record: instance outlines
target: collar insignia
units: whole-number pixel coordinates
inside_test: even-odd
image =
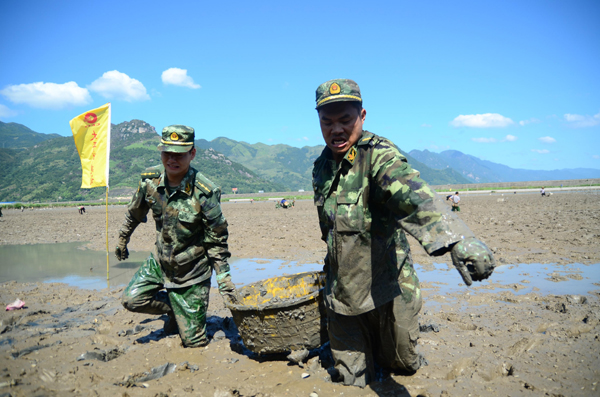
[[[188,183],[187,182],[185,189],[185,193],[189,195],[191,191],[191,185]]]
[[[347,156],[348,161],[352,164],[354,163],[356,156],[356,149],[353,147],[352,147],[349,152]]]

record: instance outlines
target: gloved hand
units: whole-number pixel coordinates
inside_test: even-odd
[[[229,276],[218,282],[219,291],[226,303],[234,304],[238,303],[237,292],[234,285],[231,280],[231,276]]]
[[[469,287],[473,281],[479,281],[489,278],[495,267],[495,261],[492,252],[483,242],[472,237],[459,241],[452,249],[451,254],[454,267],[456,267],[464,281]]]
[[[116,257],[119,261],[124,260],[128,258],[129,254],[127,247],[127,244],[130,240],[123,237],[120,237],[117,246],[115,250],[115,255]]]

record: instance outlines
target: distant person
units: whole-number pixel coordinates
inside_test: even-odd
[[[22,205],[21,207],[21,212],[25,211],[24,210],[24,208]]]
[[[546,188],[542,187],[540,193],[541,191],[541,196],[544,197],[546,196],[545,189]]]
[[[2,206],[0,206],[0,218],[3,217],[2,208]]]
[[[285,209],[293,207],[293,203],[291,203],[287,200],[286,199],[282,199],[280,202],[280,207]]]
[[[85,213],[86,211],[84,206],[80,206],[79,209],[79,214],[81,215]]]
[[[460,205],[459,207],[460,200],[459,193],[458,190],[455,194],[450,197],[450,199],[452,207],[452,211],[460,212]]]
[[[146,222],[147,214],[151,211],[156,224],[156,257],[152,253],[139,269],[123,292],[122,303],[126,309],[135,312],[168,316],[164,329],[166,334],[178,332],[185,347],[198,347],[207,345],[206,320],[212,272],[214,268],[220,293],[226,301],[236,302],[236,291],[230,275],[227,222],[222,214],[220,202],[221,190],[203,175],[189,165],[196,155],[194,144],[195,132],[193,128],[181,125],[171,125],[163,129],[160,144],[162,166],[153,167],[143,171],[137,190],[129,203],[125,221],[119,233],[119,239],[115,254],[119,261],[128,258],[127,245],[134,230],[142,222]],[[158,293],[162,288],[166,289],[168,300]]]
[[[453,262],[468,286],[491,275],[495,265],[492,253],[484,243],[476,239],[471,231],[442,201],[409,164],[398,148],[391,141],[362,129],[366,114],[358,85],[353,80],[337,79],[322,83],[316,90],[316,104],[321,130],[326,146],[313,165],[314,202],[317,209],[322,241],[326,242],[324,301],[327,313],[329,338],[334,364],[330,373],[333,381],[363,387],[375,379],[376,364],[403,374],[414,374],[425,361],[416,351],[419,332],[418,314],[422,306],[422,296],[418,278],[412,262],[406,231],[420,242],[429,255],[438,256],[450,252]],[[390,95],[399,95],[391,88]]]

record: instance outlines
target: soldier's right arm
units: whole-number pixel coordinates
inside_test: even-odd
[[[134,194],[128,206],[128,211],[125,216],[125,220],[119,232],[119,239],[115,251],[115,255],[118,260],[122,260],[127,259],[128,255],[127,245],[131,236],[138,225],[143,222],[146,222],[147,218],[146,216],[149,210],[149,206],[145,199],[147,186],[145,180],[140,180],[137,191]]]

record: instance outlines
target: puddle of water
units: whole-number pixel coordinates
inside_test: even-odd
[[[107,284],[106,269],[106,252],[83,249],[84,243],[62,243],[58,244],[10,245],[0,245],[0,283],[13,280],[19,282],[59,282],[86,289],[101,289],[109,287],[116,287],[128,284],[130,279],[150,253],[147,252],[130,252],[130,256],[125,262],[118,262],[113,253],[109,252],[109,273],[110,277]]]
[[[0,283],[14,280],[18,282],[58,282],[85,289],[99,289],[120,287],[128,284],[131,278],[145,259],[149,256],[149,252],[130,252],[130,258],[123,262],[117,261],[111,251],[109,255],[110,279],[106,281],[106,253],[97,251],[82,249],[83,243],[64,243],[9,246],[0,244]],[[422,283],[429,283],[430,287],[424,289],[439,295],[455,292],[497,292],[509,289],[518,295],[535,291],[541,294],[584,294],[600,288],[592,283],[600,282],[600,264],[588,265],[578,264],[566,265],[529,264],[505,265],[496,268],[490,280],[486,280],[471,287],[459,286],[463,282],[458,272],[451,266],[440,264],[425,268],[416,263],[415,267]],[[231,258],[230,263],[233,280],[237,287],[273,277],[310,271],[320,271],[323,265],[315,264],[301,264],[280,260]],[[553,274],[555,279],[562,277],[563,281],[550,281]],[[519,290],[511,288],[513,284],[520,284]],[[212,286],[216,287],[215,277],[212,277]]]
[[[111,251],[109,255],[109,280],[106,279],[106,252],[83,249],[83,243],[61,243],[59,244],[12,245],[0,245],[0,283],[14,280],[18,282],[51,282],[64,283],[78,288],[100,290],[108,287],[113,288],[127,285],[135,273],[150,253],[130,251],[130,257],[125,261],[119,263]],[[322,265],[314,264],[299,265],[294,262],[288,262],[281,260],[245,259],[230,258],[230,265],[234,282],[239,286],[265,279],[278,276],[322,269]],[[211,282],[213,287],[217,286],[214,276]]]
[[[445,264],[435,264],[435,270],[428,270],[418,265],[414,265],[421,282],[430,282],[438,295],[456,292],[489,292],[494,293],[509,290],[518,295],[526,294],[532,292],[561,295],[572,294],[587,294],[594,290],[599,290],[600,286],[592,284],[600,282],[600,264],[585,265],[581,264],[562,265],[533,263],[531,264],[503,265],[496,268],[490,279],[475,283],[470,287],[466,287],[458,272],[453,266],[449,267]],[[518,289],[511,288],[515,283],[519,285]],[[563,280],[561,281],[552,281],[553,278]]]

